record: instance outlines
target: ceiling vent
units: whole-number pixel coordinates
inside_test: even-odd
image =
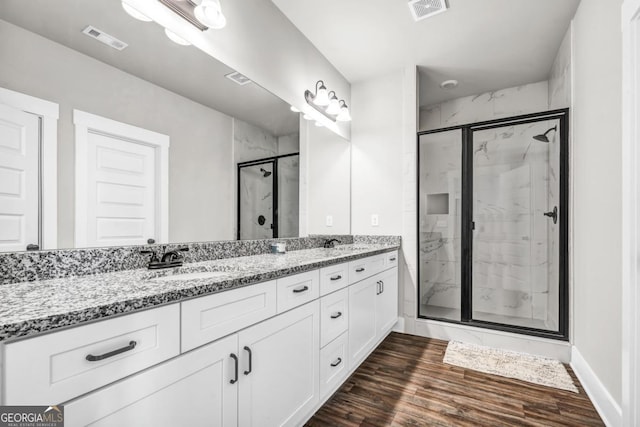
[[[120,51],[126,48],[128,44],[100,30],[92,26],[87,26],[82,32],[88,36],[93,38],[111,47]]]
[[[415,21],[419,21],[446,11],[447,7],[446,0],[409,0],[408,5],[415,20]]]
[[[245,85],[252,82],[251,81],[251,80],[242,74],[238,72],[235,72],[225,75],[225,77],[240,85]]]

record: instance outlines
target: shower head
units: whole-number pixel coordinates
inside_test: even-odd
[[[549,129],[543,134],[533,136],[533,139],[543,142],[548,143],[550,142],[547,136],[551,131],[557,131],[557,126],[553,126],[555,127]]]
[[[263,177],[267,177],[271,175],[273,173],[270,171],[268,171],[263,168],[260,168],[260,172],[264,173],[263,174]]]

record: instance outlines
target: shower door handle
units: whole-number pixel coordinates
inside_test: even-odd
[[[546,212],[543,215],[553,219],[553,223],[555,224],[557,223],[557,219],[558,211],[557,207],[554,207],[552,211]]]

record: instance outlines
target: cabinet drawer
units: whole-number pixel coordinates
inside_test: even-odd
[[[320,302],[321,306],[321,347],[323,347],[340,335],[348,329],[348,288],[328,295],[321,298]]]
[[[320,351],[320,398],[321,400],[335,391],[346,378],[349,371],[347,350],[348,352],[348,332],[345,332],[335,340]]]
[[[323,296],[335,291],[345,288],[349,284],[348,277],[349,267],[348,263],[343,263],[320,269],[320,295]]]
[[[384,269],[388,269],[399,266],[398,265],[398,260],[399,256],[398,251],[394,251],[389,253],[384,254]]]
[[[385,258],[385,254],[381,254],[357,260],[351,261],[349,263],[349,283],[352,284],[364,279],[372,276],[384,270]]]
[[[184,352],[210,342],[268,318],[276,314],[276,281],[262,283],[190,300],[182,303],[182,351]]]
[[[4,401],[5,405],[33,405],[45,402],[60,403],[178,355],[180,351],[179,303],[167,306],[102,321],[9,344],[5,348],[4,374],[6,391]]]
[[[288,310],[313,300],[319,297],[319,270],[312,271],[283,278],[277,280],[277,313],[281,313]]]

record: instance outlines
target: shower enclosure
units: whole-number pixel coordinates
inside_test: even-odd
[[[237,226],[237,239],[261,239],[283,237],[297,237],[299,233],[298,229],[299,219],[299,153],[283,155],[238,163]]]
[[[568,338],[568,287],[567,283],[568,221],[568,110],[554,111],[418,133],[418,201],[419,279],[418,312],[420,317],[560,339]]]

